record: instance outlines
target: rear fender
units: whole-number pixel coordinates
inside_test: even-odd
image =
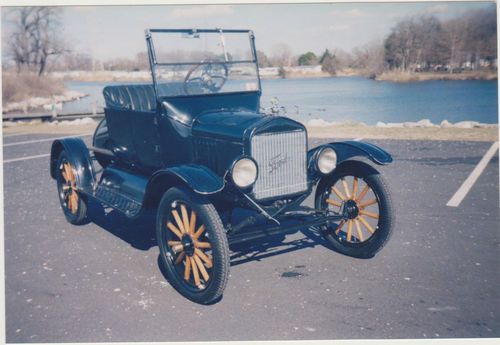
[[[56,140],[52,143],[50,159],[50,174],[52,178],[56,178],[57,163],[59,156],[62,151],[66,152],[69,160],[74,169],[76,177],[76,185],[79,190],[87,191],[91,191],[95,181],[95,176],[89,151],[85,144],[81,138],[73,137],[75,138],[68,138]]]

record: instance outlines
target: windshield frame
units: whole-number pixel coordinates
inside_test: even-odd
[[[157,67],[168,66],[181,66],[196,65],[209,64],[209,61],[171,62],[158,62],[155,51],[152,34],[157,33],[161,34],[176,33],[182,33],[190,35],[194,35],[198,33],[211,33],[223,35],[225,33],[235,33],[248,34],[251,52],[253,59],[249,60],[239,60],[227,62],[233,64],[255,64],[257,84],[257,90],[245,91],[238,91],[222,92],[210,94],[204,94],[205,96],[209,96],[239,93],[253,93],[257,92],[260,96],[262,92],[260,75],[255,44],[255,37],[252,30],[238,29],[146,29],[145,34],[148,51],[148,55],[155,95],[157,100],[161,101],[158,92],[158,82],[156,77]],[[201,96],[197,94],[191,95],[177,95],[172,97],[178,97]]]

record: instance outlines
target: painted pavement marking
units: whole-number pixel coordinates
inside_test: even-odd
[[[446,205],[450,207],[455,207],[459,206],[462,201],[470,190],[479,177],[486,167],[497,151],[499,147],[499,142],[494,142],[474,169]]]
[[[4,164],[14,162],[28,160],[39,158],[46,157],[50,156],[50,152],[49,154],[44,154],[32,156],[21,157],[12,159],[4,160],[3,162]]]
[[[26,141],[17,142],[5,144],[4,143],[3,147],[7,147],[11,146],[29,144],[42,142],[51,141],[59,139],[64,139],[74,137],[83,137],[90,136],[93,134],[91,133],[86,133],[88,134],[75,135],[59,137],[46,138],[42,139],[38,139]]]

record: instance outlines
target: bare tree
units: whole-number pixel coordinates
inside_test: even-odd
[[[50,57],[56,57],[62,54],[65,50],[58,34],[58,30],[60,25],[58,19],[60,11],[58,8],[50,7],[23,7],[14,10],[15,17],[14,30],[9,41],[9,48],[17,67],[18,72],[25,67],[31,70],[36,70],[40,76],[47,67],[47,63]]]
[[[449,61],[450,67],[449,72],[452,73],[457,68],[461,66],[464,61],[464,38],[466,35],[466,26],[462,18],[454,18],[444,23],[444,27],[446,34],[448,43]]]
[[[373,43],[366,44],[360,47],[354,48],[350,57],[348,66],[359,71],[364,75],[368,76],[373,77],[378,74],[383,72],[384,68],[384,50],[382,45],[378,42],[371,42]]]
[[[275,66],[290,66],[292,63],[292,53],[290,47],[286,44],[282,43],[274,46],[272,50],[272,54],[270,59],[271,63]]]

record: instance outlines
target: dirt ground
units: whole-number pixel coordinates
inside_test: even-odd
[[[309,136],[319,138],[352,138],[375,139],[424,140],[442,140],[465,141],[498,141],[499,135],[498,126],[482,128],[382,128],[373,126],[351,125],[331,125],[333,126],[316,127],[308,128]]]
[[[419,140],[488,141],[498,141],[499,135],[498,126],[485,128],[384,128],[369,126],[344,124],[342,125],[334,125],[319,127],[316,126],[307,128],[310,137],[340,139],[351,138],[374,139],[394,139]],[[3,135],[28,133],[59,134],[63,134],[67,135],[92,133],[97,125],[97,121],[89,124],[74,124],[70,125],[61,123],[58,124],[36,121],[28,123],[18,123],[14,126],[7,122],[3,124]]]

